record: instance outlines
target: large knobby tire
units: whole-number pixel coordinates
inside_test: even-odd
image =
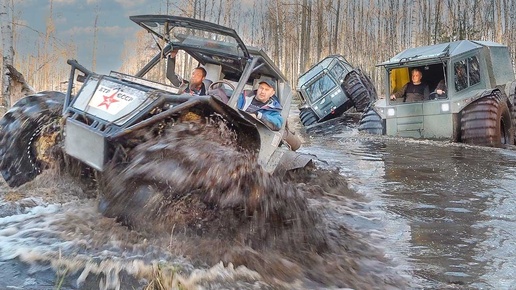
[[[374,85],[370,79],[358,69],[354,69],[346,75],[342,84],[342,88],[344,91],[353,102],[355,107],[358,112],[362,112],[366,110],[371,104],[377,100],[377,94]]]
[[[62,115],[63,104],[65,95],[59,92],[42,92],[26,97],[20,100],[6,113],[0,121],[0,171],[4,179],[10,187],[14,187],[19,186],[35,178],[45,166],[49,164],[49,151],[54,143],[60,131],[59,120]]]
[[[307,127],[316,123],[319,119],[315,113],[311,108],[302,108],[301,107],[299,116],[302,123],[305,127]]]
[[[514,144],[514,136],[512,128],[512,124],[511,115],[506,101],[499,92],[495,92],[477,100],[469,105],[462,111],[461,122],[461,142],[468,144],[493,147],[499,147],[505,144]]]
[[[364,132],[371,134],[378,135],[383,135],[384,130],[383,126],[383,122],[382,119],[379,114],[375,111],[373,107],[370,107],[361,117],[360,121],[359,122],[358,130]]]

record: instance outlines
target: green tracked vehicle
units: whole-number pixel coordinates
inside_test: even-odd
[[[373,84],[368,76],[362,72],[359,68],[354,68],[342,55],[329,55],[313,66],[298,78],[298,84],[296,88],[297,94],[301,100],[299,116],[301,122],[308,132],[313,128],[319,128],[327,126],[329,122],[344,116],[352,111],[360,113],[364,112],[377,98],[377,94]]]
[[[385,69],[386,80],[384,86],[387,96],[380,99],[363,114],[359,124],[359,130],[368,133],[393,136],[445,140],[477,145],[497,147],[515,143],[514,134],[516,110],[514,100],[516,92],[516,84],[512,58],[507,47],[495,42],[462,40],[453,42],[407,49],[379,65]],[[408,101],[403,98],[392,100],[389,96],[394,93],[410,80],[410,72],[417,67],[423,74],[422,81],[428,85],[430,94],[425,99],[418,101]],[[440,82],[444,83],[444,93],[438,94],[436,90]]]

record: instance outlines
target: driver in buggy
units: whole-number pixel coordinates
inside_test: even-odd
[[[241,94],[237,102],[237,108],[250,114],[257,119],[261,121],[273,131],[280,131],[284,121],[281,115],[282,107],[275,93],[275,81],[271,79],[263,79],[259,81],[257,90],[252,91],[249,95]]]

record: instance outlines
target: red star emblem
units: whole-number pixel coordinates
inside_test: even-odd
[[[118,92],[118,90],[111,95],[109,96],[103,95],[104,101],[99,104],[98,107],[105,105],[107,110],[108,108],[109,110],[109,106],[113,103],[118,102],[120,101],[114,98],[114,97]]]

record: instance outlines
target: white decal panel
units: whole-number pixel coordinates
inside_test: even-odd
[[[99,86],[95,92],[88,105],[89,106],[101,110],[110,114],[115,115],[125,108],[128,104],[132,102],[136,97],[132,95],[120,91],[120,88],[110,88],[103,86]]]

